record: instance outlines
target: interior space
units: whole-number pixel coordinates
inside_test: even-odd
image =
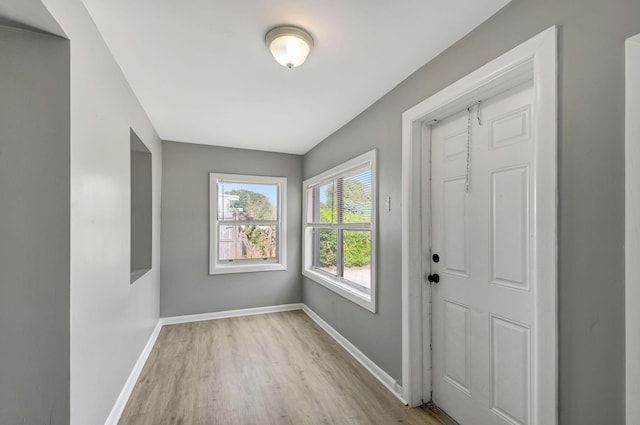
[[[420,0],[248,0],[244,1],[0,0],[0,425],[313,425],[317,424],[508,425],[640,425],[640,2],[636,0]]]

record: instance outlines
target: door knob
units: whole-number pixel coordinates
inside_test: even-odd
[[[439,275],[436,273],[428,275],[427,280],[432,283],[439,283],[440,279]]]

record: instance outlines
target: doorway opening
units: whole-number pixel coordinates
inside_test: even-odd
[[[459,355],[458,369],[460,380],[471,379],[479,361],[485,371],[480,388],[475,388],[477,378],[465,389],[470,393],[481,392],[486,396],[470,409],[487,408],[487,423],[491,423],[494,413],[497,424],[500,416],[511,415],[509,407],[516,406],[524,410],[509,419],[513,423],[553,425],[557,423],[557,314],[556,297],[557,275],[557,206],[556,158],[557,118],[556,27],[551,27],[410,109],[403,114],[403,226],[402,232],[403,396],[408,405],[415,406],[434,401],[433,393],[438,364],[437,356],[431,356],[442,348],[443,339],[433,339],[432,328],[448,312],[452,322],[461,325],[447,330],[451,340],[455,333],[467,352],[474,343],[463,344],[469,334],[459,330],[472,325],[488,330],[478,348],[483,351],[483,358],[474,360]],[[518,291],[528,294],[529,323],[509,318],[489,308],[483,316],[472,317],[468,305],[449,299],[449,311],[433,309],[432,285],[436,273],[445,262],[435,265],[433,259],[435,242],[442,235],[432,234],[432,212],[442,211],[442,204],[450,204],[452,217],[466,217],[457,209],[462,207],[432,192],[431,178],[433,173],[432,130],[434,125],[458,114],[460,123],[460,140],[449,146],[460,146],[460,179],[448,178],[451,194],[460,192],[460,200],[469,192],[469,152],[471,128],[478,102],[488,102],[504,93],[525,86],[529,87],[530,105],[529,113],[530,162],[527,166],[507,165],[485,166],[485,170],[494,180],[482,178],[478,188],[494,195],[503,190],[503,197],[520,199],[520,215],[528,224],[524,227],[523,240],[518,241],[524,263],[517,266],[525,275],[512,279],[516,270],[506,263],[501,273],[495,258],[478,259],[489,270],[480,280],[493,288],[505,288],[506,299]],[[508,366],[514,359],[502,358],[496,353],[517,346],[520,351],[519,376],[526,376],[526,383],[516,381]],[[489,219],[488,228],[492,236],[479,241],[475,251],[495,252],[500,234]],[[456,251],[467,244],[449,244],[449,259],[455,253],[458,268],[465,267],[465,254]],[[527,386],[519,392],[520,400],[515,403],[504,398],[513,383]],[[498,207],[495,200],[479,204],[482,214],[488,215]],[[513,222],[496,214],[493,224],[509,227]],[[453,240],[463,240],[464,234],[453,230]],[[527,187],[526,197],[513,188]],[[524,111],[522,104],[510,112]],[[514,203],[505,206],[505,211],[513,209]],[[464,385],[458,382],[458,390],[464,392]],[[515,121],[505,127],[513,129]],[[444,137],[457,132],[452,129]],[[420,198],[420,208],[414,208]],[[516,225],[525,226],[521,219]],[[505,148],[499,154],[505,157]]]

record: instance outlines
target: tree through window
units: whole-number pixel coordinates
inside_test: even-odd
[[[212,173],[210,177],[211,181],[211,211],[215,211],[211,221],[211,234],[210,273],[229,273],[241,271],[282,270],[284,266],[282,255],[284,211],[283,205],[286,188],[286,179],[273,177],[230,175]]]

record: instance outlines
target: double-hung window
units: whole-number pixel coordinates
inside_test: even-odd
[[[375,271],[376,175],[376,151],[373,150],[307,180],[303,183],[305,198],[303,225],[303,275],[375,313],[376,275]]]
[[[210,274],[286,270],[286,178],[210,173]]]

